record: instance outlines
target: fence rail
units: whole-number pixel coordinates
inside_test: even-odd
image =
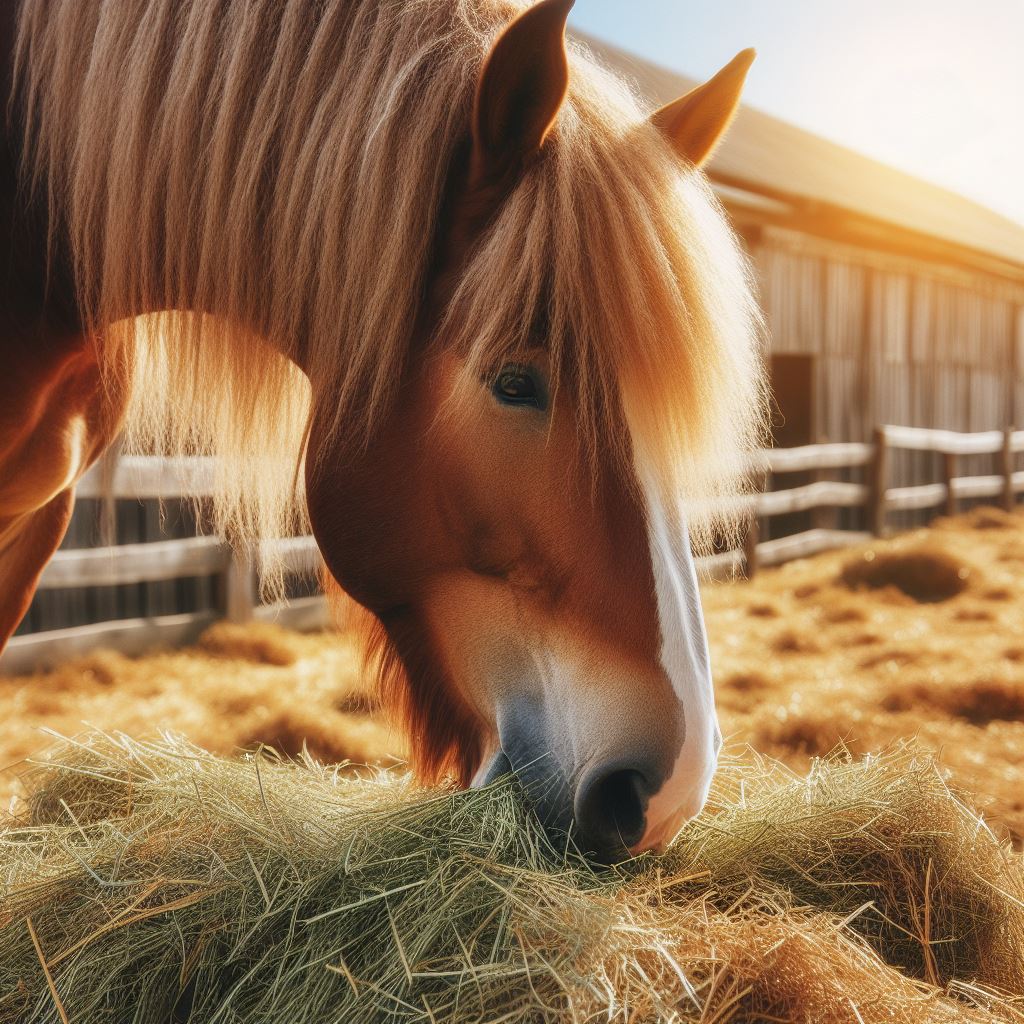
[[[996,499],[1011,509],[1024,488],[1024,471],[1015,470],[1016,453],[1024,451],[1024,431],[1010,429],[967,434],[889,425],[876,428],[872,442],[832,443],[763,451],[755,458],[753,469],[765,477],[863,469],[866,483],[821,479],[782,489],[764,490],[747,498],[748,527],[743,547],[700,559],[700,569],[706,576],[754,575],[759,569],[885,535],[889,513],[937,509],[951,515],[962,499]],[[0,661],[0,673],[16,673],[53,665],[103,645],[134,654],[156,646],[178,646],[194,640],[213,621],[225,617],[235,621],[275,621],[298,628],[316,628],[327,624],[325,600],[317,595],[268,606],[259,603],[257,562],[269,556],[280,561],[288,573],[314,574],[321,563],[313,537],[288,538],[256,551],[233,552],[219,538],[201,537],[58,551],[42,573],[39,589],[100,587],[204,576],[221,578],[222,606],[214,610],[118,620],[15,636]],[[170,500],[186,496],[201,497],[211,494],[215,483],[213,460],[122,457],[115,463],[95,467],[78,485],[78,496]],[[761,525],[764,519],[822,509],[861,509],[869,530],[816,527],[799,533],[761,540]],[[890,452],[895,449],[937,453],[942,463],[941,481],[910,486],[889,486]],[[965,456],[998,456],[998,473],[958,477],[959,459]]]
[[[215,480],[214,459],[204,457],[170,458],[143,456],[120,456],[111,468],[109,482],[105,479],[106,467],[101,461],[85,474],[76,487],[76,498],[103,498],[170,499],[184,496],[201,497],[212,494]]]
[[[783,473],[813,470],[820,470],[862,466],[868,464],[874,456],[874,446],[869,442],[844,442],[840,443],[827,443],[784,449],[767,449],[755,458],[755,464],[775,473]]]
[[[749,525],[743,550],[725,552],[704,559],[704,568],[714,576],[743,569],[749,578],[762,566],[769,566],[839,547],[856,544],[886,533],[889,513],[936,509],[952,515],[962,499],[998,499],[1007,510],[1013,508],[1024,487],[1024,471],[1015,470],[1015,456],[1024,450],[1024,431],[1009,429],[963,434],[945,430],[886,425],[875,428],[873,443],[836,443],[766,451],[757,457],[754,468],[772,474],[865,468],[867,483],[821,480],[782,490],[764,491],[750,498]],[[760,540],[761,519],[820,508],[864,508],[869,531],[816,528],[796,534],[765,541]],[[942,460],[942,481],[908,486],[889,486],[890,452],[894,449],[936,453]],[[999,456],[999,473],[984,475],[957,476],[961,456]]]
[[[13,636],[0,660],[0,674],[13,674],[48,667],[105,645],[133,655],[155,647],[178,647],[193,641],[213,622],[223,618],[238,622],[273,621],[301,630],[328,625],[327,607],[322,596],[305,597],[267,605],[260,603],[257,562],[271,556],[289,573],[312,575],[319,567],[319,553],[313,537],[290,538],[264,545],[259,553],[234,551],[218,537],[198,536],[171,540],[58,550],[43,571],[38,590],[101,587],[209,576],[220,578],[221,606],[212,610],[122,619]],[[185,497],[203,497],[212,495],[215,481],[213,460],[199,457],[182,459],[122,455],[113,465],[98,463],[82,479],[76,489],[77,498],[112,498],[165,501]]]

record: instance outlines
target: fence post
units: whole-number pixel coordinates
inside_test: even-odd
[[[946,489],[945,504],[944,508],[946,516],[955,516],[957,509],[957,503],[954,488],[954,480],[956,476],[957,460],[956,454],[949,452],[942,452],[943,478]]]
[[[256,600],[256,590],[255,569],[251,553],[248,548],[238,549],[232,547],[230,560],[225,573],[225,615],[229,621],[237,623],[252,621]]]
[[[870,492],[869,524],[871,532],[878,537],[884,536],[886,525],[886,497],[888,474],[889,452],[887,433],[884,426],[877,426],[873,432],[874,453],[870,466],[869,492]]]
[[[756,500],[756,496],[747,519],[747,525],[743,545],[745,574],[747,579],[752,579],[758,571],[758,554],[757,549],[760,537],[760,518],[758,514]]]
[[[771,478],[771,466],[767,464],[752,475],[751,482],[750,507],[748,512],[746,530],[743,540],[744,569],[747,580],[753,578],[759,570],[758,547],[761,533],[760,524],[759,503],[760,496],[768,489]]]
[[[114,493],[114,479],[121,456],[123,441],[120,435],[113,441],[99,458],[99,470],[102,494],[100,502],[100,542],[103,546],[112,547],[117,545],[117,508]]]
[[[1003,503],[1006,511],[1013,511],[1016,501],[1013,477],[1014,472],[1015,456],[1013,448],[1013,437],[1014,429],[1012,425],[1004,429],[1004,439],[1002,453],[1002,473],[1004,478]]]

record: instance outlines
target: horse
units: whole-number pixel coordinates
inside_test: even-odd
[[[746,455],[763,440],[762,330],[747,262],[701,170],[733,118],[753,51],[744,51],[705,84],[652,113],[565,28],[573,0],[415,0],[130,0],[20,0],[0,13],[0,65],[8,102],[0,178],[2,265],[0,423],[0,642],[10,637],[70,519],[75,482],[118,434],[137,450],[217,456],[216,527],[241,544],[311,529],[331,580],[365,612],[362,640],[389,702],[409,730],[415,766],[424,780],[476,786],[515,772],[545,825],[602,859],[661,849],[705,803],[721,743],[693,556],[730,528],[727,497],[741,489]]]

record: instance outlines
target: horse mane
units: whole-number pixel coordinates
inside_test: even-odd
[[[20,124],[26,182],[50,204],[51,248],[65,245],[73,263],[85,325],[97,334],[109,380],[133,367],[128,446],[153,451],[217,455],[216,526],[237,541],[271,538],[306,528],[300,473],[312,388],[335,403],[334,433],[339,444],[365,444],[387,412],[413,348],[450,170],[463,149],[477,74],[495,36],[521,8],[509,0],[318,0],[80,2],[24,0],[19,17],[11,114]],[[658,488],[671,505],[686,497],[692,540],[701,549],[719,537],[751,447],[762,442],[764,400],[759,355],[760,322],[744,258],[703,175],[680,162],[625,85],[574,43],[569,94],[541,157],[522,176],[472,253],[435,337],[465,354],[465,387],[477,387],[481,373],[535,344],[535,325],[542,319],[555,386],[571,389],[579,436],[595,467],[616,462]],[[286,356],[301,358],[306,376]]]
[[[322,584],[333,618],[358,644],[362,676],[375,681],[381,703],[403,727],[409,749],[414,755],[416,772],[421,781],[435,783],[452,780],[465,787],[470,784],[481,760],[483,732],[479,719],[453,689],[441,671],[442,658],[432,645],[428,630],[424,630],[408,608],[390,617],[386,625],[375,615],[353,601],[325,570],[322,574]]]

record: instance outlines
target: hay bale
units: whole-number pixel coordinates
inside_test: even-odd
[[[425,793],[394,773],[356,779],[314,764],[270,757],[218,758],[178,740],[149,743],[95,734],[56,750],[28,779],[28,809],[0,835],[0,1021],[191,1021],[426,1022],[608,1020],[888,1022],[1013,1020],[1015,1009],[994,991],[1024,993],[1022,882],[1019,866],[945,786],[934,765],[904,750],[859,762],[820,763],[806,780],[757,759],[724,771],[711,806],[666,855],[599,871],[570,851],[553,849],[510,782],[469,793]]]
[[[762,760],[737,772],[735,799],[711,815],[703,815],[689,826],[685,840],[666,855],[668,862],[678,859],[688,872],[708,871],[722,906],[745,896],[755,878],[759,891],[775,889],[798,903],[841,915],[884,959],[914,977],[944,985],[956,979],[977,979],[1005,991],[1024,992],[1024,887],[1024,871],[1018,858],[1009,856],[990,831],[948,788],[934,762],[896,751],[859,760],[818,760],[805,778],[797,778],[779,764]]]
[[[894,588],[918,603],[935,603],[947,600],[963,592],[968,586],[970,578],[978,574],[971,566],[934,541],[926,541],[909,547],[884,550],[869,548],[845,563],[840,572],[840,581],[852,590]]]

